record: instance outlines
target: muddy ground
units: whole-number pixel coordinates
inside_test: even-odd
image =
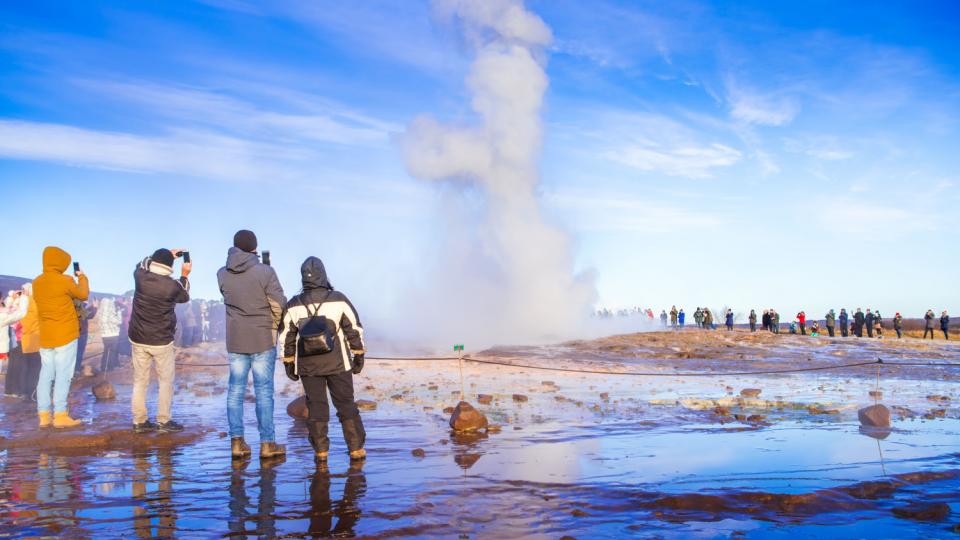
[[[943,341],[839,339],[689,329],[626,335],[545,347],[509,347],[467,355],[475,360],[543,367],[551,370],[464,362],[462,377],[458,361],[370,361],[355,383],[367,428],[369,459],[362,465],[349,464],[335,418],[331,425],[332,453],[328,466],[314,466],[304,426],[285,414],[286,405],[301,394],[299,386],[277,372],[275,417],[278,440],[287,443],[290,455],[281,462],[231,462],[225,415],[226,367],[220,344],[180,352],[174,415],[189,427],[183,434],[136,436],[129,432],[129,368],[78,381],[70,405],[86,425],[62,432],[37,432],[32,405],[7,400],[0,403],[0,526],[3,535],[114,538],[133,535],[179,537],[349,535],[379,537],[722,537],[826,536],[831,537],[938,537],[953,533],[960,522],[960,369],[948,366],[898,366],[893,363],[960,364],[960,345]],[[464,436],[449,432],[449,411],[462,396],[487,416],[491,429]],[[880,402],[893,409],[893,429],[880,433],[861,433],[856,410]],[[885,364],[793,373],[733,375],[738,372],[778,371],[877,361]],[[116,386],[117,399],[97,402],[89,388],[104,377]],[[258,442],[251,394],[245,415],[249,442]]]

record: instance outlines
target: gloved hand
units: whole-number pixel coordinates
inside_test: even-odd
[[[364,353],[354,354],[353,358],[352,367],[352,371],[353,375],[360,374],[363,368],[364,364]]]
[[[283,363],[286,375],[290,379],[294,381],[299,381],[299,376],[295,372],[295,361],[289,361],[289,362],[285,360]]]

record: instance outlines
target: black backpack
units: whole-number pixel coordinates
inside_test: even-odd
[[[307,318],[300,321],[298,331],[299,338],[298,343],[298,357],[314,356],[331,353],[334,349],[337,332],[337,324],[323,316],[318,315],[319,309],[323,301],[319,302],[315,311],[311,315],[309,302],[305,300],[305,295],[301,295],[300,299],[307,312]]]

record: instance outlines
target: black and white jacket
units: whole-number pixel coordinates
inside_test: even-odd
[[[344,294],[333,289],[329,282],[322,262],[317,257],[310,257],[301,266],[303,293],[294,297],[288,302],[284,316],[279,340],[282,345],[284,361],[289,362],[296,358],[297,366],[296,372],[302,376],[322,376],[335,375],[351,369],[351,354],[360,354],[364,353],[363,330],[356,310]],[[304,357],[298,357],[298,334],[301,324],[314,313],[327,319],[336,337],[333,349],[330,353]]]

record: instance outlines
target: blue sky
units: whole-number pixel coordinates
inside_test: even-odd
[[[594,269],[599,304],[613,306],[730,305],[739,311],[772,306],[785,313],[862,306],[919,316],[927,308],[960,310],[960,230],[956,218],[960,200],[960,8],[953,2],[838,3],[537,1],[525,4],[551,27],[540,195],[546,214],[573,237],[578,270]],[[0,6],[0,186],[6,231],[0,274],[37,275],[43,245],[60,244],[84,265],[96,290],[121,292],[131,288],[134,263],[158,246],[187,247],[193,252],[195,294],[216,298],[215,274],[237,228],[252,228],[272,255],[288,294],[299,290],[299,263],[311,253],[326,260],[332,281],[370,311],[388,317],[410,285],[430,286],[422,270],[437,254],[451,190],[409,177],[397,141],[412,119],[425,112],[452,123],[474,121],[463,82],[471,56],[453,27],[438,19],[427,1],[322,2],[211,0],[200,2],[14,2]]]

